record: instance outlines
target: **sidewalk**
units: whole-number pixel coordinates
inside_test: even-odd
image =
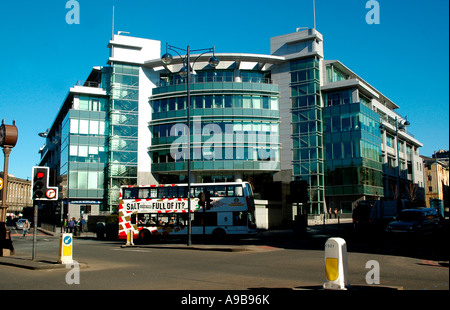
[[[33,270],[45,270],[52,269],[67,268],[71,268],[66,266],[66,264],[61,264],[55,261],[41,260],[34,260],[13,256],[8,257],[0,257],[0,265],[4,265],[18,267]],[[87,264],[79,264],[85,267],[87,267]]]
[[[70,268],[70,263],[68,267],[65,264],[61,264],[56,261],[50,260],[36,260],[38,259],[33,260],[29,257],[24,257],[18,256],[14,254],[6,257],[0,256],[0,265],[3,265],[16,267],[33,270],[47,270],[51,269]],[[38,227],[38,236],[39,232],[48,235],[59,237],[61,236],[61,233],[48,231]],[[95,233],[91,232],[81,233],[81,237],[95,237]],[[80,268],[86,268],[89,266],[85,263],[79,263]],[[27,235],[32,238],[33,233]]]

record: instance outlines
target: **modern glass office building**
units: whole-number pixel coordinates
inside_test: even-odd
[[[218,52],[219,65],[213,67],[207,62],[211,54],[191,55],[191,73],[189,85],[191,137],[191,182],[207,182],[251,180],[258,198],[268,197],[267,192],[280,190],[277,215],[281,223],[292,220],[292,202],[287,199],[290,181],[303,180],[308,185],[309,203],[302,205],[302,212],[319,215],[335,208],[349,214],[359,200],[407,195],[407,184],[424,185],[418,149],[423,145],[407,132],[407,120],[396,113],[398,106],[340,62],[324,59],[323,37],[316,29],[310,29],[271,38],[269,55]],[[60,185],[67,214],[79,216],[80,212],[112,212],[116,210],[120,185],[128,184],[187,183],[188,138],[187,115],[188,90],[186,76],[178,74],[184,65],[182,57],[175,57],[170,65],[161,60],[161,42],[115,34],[108,46],[111,52],[106,66],[93,68],[86,82],[79,83],[71,89],[47,135],[45,146],[41,150],[41,164],[54,168],[54,180]],[[273,202],[264,200],[260,204],[270,206]],[[273,187],[266,184],[282,184]]]
[[[108,191],[106,182],[108,159],[109,121],[108,117],[109,103],[109,97],[106,90],[109,84],[109,68],[94,67],[86,81],[79,82],[71,88],[50,129],[40,135],[46,138],[45,144],[41,149],[41,164],[51,167],[51,184],[59,185],[62,210],[66,215],[69,211],[69,207],[77,209],[77,216],[81,213],[96,213],[105,209],[105,196]]]

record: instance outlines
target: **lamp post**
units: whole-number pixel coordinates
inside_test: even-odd
[[[402,130],[406,128],[406,126],[410,126],[410,123],[405,116],[405,120],[400,119],[396,115],[395,120],[395,132],[397,147],[396,146],[397,160],[397,182],[398,198],[400,198],[400,184],[401,174],[400,155],[400,151],[399,134],[399,130]],[[386,126],[382,123],[381,122],[379,127],[381,131],[386,130]]]
[[[3,182],[2,203],[0,207],[0,256],[9,256],[14,253],[14,249],[11,238],[10,233],[7,229],[6,225],[7,207],[8,176],[9,158],[12,148],[16,145],[18,137],[18,131],[14,120],[12,125],[6,125],[3,118],[0,128],[0,147],[3,147],[4,159]]]
[[[399,136],[399,132],[400,128],[402,130],[406,128],[406,126],[410,125],[410,123],[405,119],[404,121],[399,119],[397,116],[395,119],[396,130],[397,150],[397,165],[398,173],[397,177],[398,177],[397,181],[398,195],[399,200],[400,198],[400,184],[401,174],[400,155],[400,147]]]
[[[190,107],[191,109],[190,99],[191,59],[190,61],[191,52],[203,52],[194,60],[193,64],[204,54],[213,52],[213,56],[209,57],[209,63],[211,67],[216,68],[220,61],[214,54],[215,52],[215,47],[204,49],[191,50],[189,44],[186,49],[173,46],[166,44],[166,52],[161,58],[162,62],[166,65],[171,64],[173,60],[173,56],[168,52],[171,50],[178,54],[178,55],[182,60],[183,66],[179,72],[180,76],[186,77],[187,97],[187,116],[188,138],[188,154],[187,158],[188,180],[188,196],[187,194],[188,202],[188,239],[187,244],[188,246],[192,245],[191,236],[191,165],[191,126]],[[177,50],[183,51],[187,55],[182,56]]]

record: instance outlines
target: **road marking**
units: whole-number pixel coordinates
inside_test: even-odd
[[[121,251],[137,252],[141,252],[148,253],[153,252],[149,250],[135,249],[128,249],[118,248],[114,248],[116,249],[112,249],[110,250]]]
[[[448,269],[448,263],[446,267],[445,264],[440,264],[439,262],[430,260],[422,260],[420,264],[420,265],[433,266],[440,268]]]

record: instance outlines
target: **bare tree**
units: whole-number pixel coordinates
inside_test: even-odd
[[[411,203],[414,203],[417,197],[417,184],[412,183],[414,182],[409,182],[408,185],[407,190],[408,194],[408,198]]]

